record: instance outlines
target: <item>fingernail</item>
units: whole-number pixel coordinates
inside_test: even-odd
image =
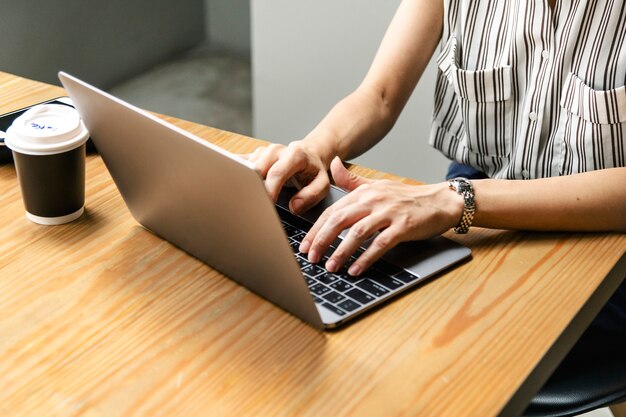
[[[359,265],[355,264],[353,264],[348,270],[348,274],[352,276],[358,276],[362,273],[362,269]]]
[[[297,214],[299,213],[301,209],[303,204],[302,199],[298,199],[300,198],[296,199],[292,199],[290,203],[290,209],[292,213]]]
[[[300,245],[299,247],[299,251],[302,253],[307,253],[310,248],[311,245],[310,245],[309,241],[305,240],[303,240]]]
[[[319,261],[319,257],[318,253],[314,250],[313,250],[308,254],[308,258],[309,262],[314,263],[320,262]]]
[[[325,266],[328,271],[331,272],[336,272],[337,270],[338,265],[336,261],[332,259],[329,259],[326,264]]]

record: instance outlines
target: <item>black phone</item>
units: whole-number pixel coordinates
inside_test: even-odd
[[[74,107],[70,98],[68,97],[59,97],[57,98],[34,104],[21,109],[0,115],[0,164],[9,163],[13,161],[12,152],[4,143],[5,132],[11,125],[15,119],[24,113],[29,109],[37,105],[44,104],[59,104]]]

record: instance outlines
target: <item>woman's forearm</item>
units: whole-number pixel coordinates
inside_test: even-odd
[[[429,61],[440,39],[443,25],[443,2],[439,0],[404,0],[399,7],[388,29],[369,70],[365,78],[357,90],[339,102],[302,142],[306,146],[315,150],[323,159],[328,167],[333,157],[338,156],[343,160],[350,159],[363,153],[380,141],[394,125]]]
[[[525,181],[497,180],[490,179],[474,181],[476,212],[473,224],[479,227],[544,231],[613,231],[626,232],[626,168],[614,168],[573,175]]]
[[[359,89],[348,96],[335,105],[322,121],[305,137],[302,143],[315,151],[322,159],[328,168],[334,156],[339,156],[343,160],[348,160],[360,155],[366,151],[386,135],[393,125],[393,123],[385,112],[385,108],[378,101],[378,97],[374,94],[365,89]]]

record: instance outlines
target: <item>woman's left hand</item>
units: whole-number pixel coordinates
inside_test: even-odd
[[[389,250],[401,242],[405,241],[426,239],[440,234],[457,225],[461,217],[463,209],[463,198],[448,187],[447,183],[416,186],[388,180],[372,180],[350,173],[343,165],[339,158],[335,158],[331,165],[331,172],[336,185],[350,193],[325,210],[302,241],[300,251],[308,254],[309,261],[315,263],[320,262],[330,246],[344,229],[351,229],[326,262],[325,267],[331,272],[337,272],[364,242],[373,237],[371,244],[354,262],[348,270],[349,275],[358,276]]]

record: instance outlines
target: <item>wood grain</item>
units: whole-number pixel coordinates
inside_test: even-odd
[[[465,236],[449,236],[473,248],[473,259],[340,330],[321,333],[260,298],[139,226],[131,217],[100,158],[92,154],[87,163],[86,214],[68,225],[48,227],[30,223],[25,217],[13,166],[0,166],[0,415],[24,416],[495,416],[501,411],[624,253],[626,236],[609,234],[533,234],[477,229]],[[64,93],[56,88],[0,73],[0,108],[3,112]],[[197,135],[237,153],[246,153],[265,142],[183,121],[165,118]],[[361,167],[353,167],[358,173],[375,177],[398,178]]]
[[[613,417],[626,417],[626,403],[622,403],[610,407],[610,410],[613,415]]]

